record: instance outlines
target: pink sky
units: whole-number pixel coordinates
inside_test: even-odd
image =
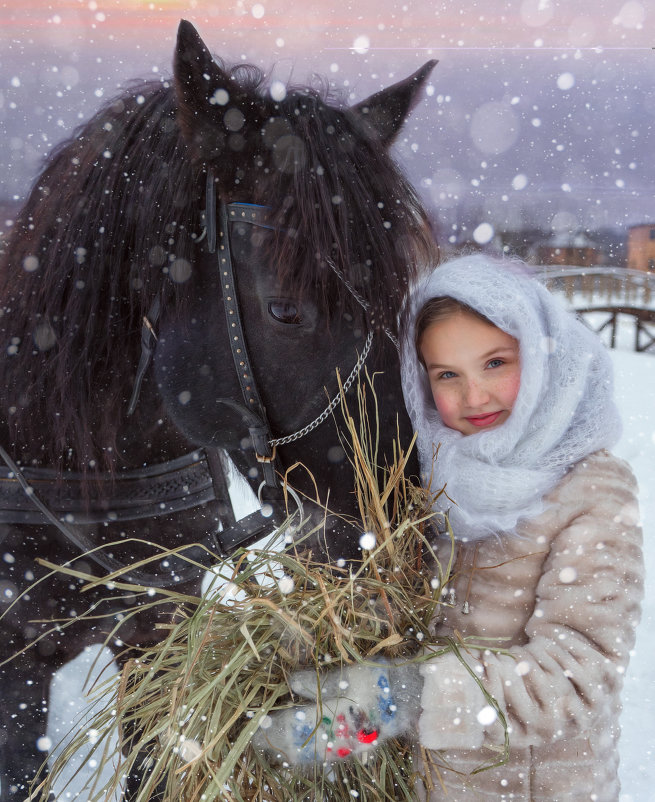
[[[352,103],[414,71],[432,57],[441,61],[428,86],[429,101],[419,105],[409,126],[403,159],[412,177],[425,178],[426,165],[454,164],[461,149],[443,154],[441,144],[457,130],[462,142],[470,144],[469,126],[461,119],[486,101],[510,103],[509,91],[540,106],[537,116],[560,120],[559,128],[541,144],[548,149],[562,137],[574,105],[580,121],[590,114],[583,103],[587,93],[613,98],[607,105],[619,149],[633,154],[618,161],[643,166],[630,172],[628,186],[651,175],[652,78],[655,74],[655,6],[648,0],[325,0],[21,0],[5,0],[0,5],[0,164],[4,168],[0,189],[6,195],[24,191],[48,149],[133,78],[170,75],[177,27],[182,16],[195,24],[210,50],[230,63],[246,60],[283,82],[310,83],[314,72],[326,76]],[[573,119],[566,134],[578,157],[563,163],[561,183],[582,186],[580,159],[591,145]],[[610,196],[616,199],[615,219],[630,202],[630,219],[641,218],[644,193],[619,192],[606,170]],[[519,143],[528,147],[536,132],[545,137],[546,126],[533,131],[530,110],[512,106],[510,111],[525,115]],[[573,70],[577,87],[572,95],[557,87],[558,75]],[[602,130],[608,114],[593,117],[593,127]],[[459,166],[463,174],[470,172],[472,155]],[[448,178],[438,174],[431,185],[438,188]],[[638,127],[639,138],[629,134],[628,123]],[[612,145],[606,133],[595,146]],[[619,158],[608,151],[603,158],[612,162]],[[530,159],[514,149],[514,157]],[[446,104],[455,88],[452,107]]]
[[[138,40],[153,51],[172,39],[180,16],[191,20],[210,38],[241,42],[247,49],[266,50],[270,56],[352,48],[358,37],[367,37],[371,50],[408,50],[503,47],[540,48],[559,47],[650,48],[654,44],[652,11],[647,10],[646,0],[522,0],[498,2],[407,0],[355,0],[349,5],[333,0],[220,0],[211,3],[200,0],[167,0],[151,3],[140,0],[67,0],[56,2],[8,0],[0,10],[0,42],[6,37],[30,39],[64,47],[71,41],[130,41]]]

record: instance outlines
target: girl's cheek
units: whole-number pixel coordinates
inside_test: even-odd
[[[433,398],[438,412],[444,423],[447,425],[454,412],[456,404],[452,395],[453,394],[436,391],[433,391]]]
[[[510,404],[512,407],[516,399],[520,389],[521,376],[520,375],[520,370],[517,370],[516,372],[508,381],[507,391],[508,397],[511,403]]]
[[[512,373],[506,373],[502,378],[498,377],[494,384],[489,387],[490,392],[505,406],[512,408],[517,397],[520,387],[520,370]]]

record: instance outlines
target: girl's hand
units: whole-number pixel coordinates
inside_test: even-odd
[[[252,742],[255,749],[265,754],[271,762],[282,762],[290,765],[332,762],[372,750],[386,739],[396,737],[416,729],[418,718],[423,680],[415,663],[380,661],[374,664],[347,666],[320,674],[310,669],[298,671],[291,676],[290,683],[292,691],[302,697],[315,700],[314,704],[274,712],[255,734]]]

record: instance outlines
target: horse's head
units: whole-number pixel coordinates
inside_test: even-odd
[[[364,350],[368,334],[376,334],[375,358],[366,365],[372,371],[384,365],[392,372],[377,384],[384,441],[396,434],[395,417],[402,407],[393,340],[400,304],[420,261],[428,256],[433,245],[421,205],[388,152],[435,62],[430,62],[412,76],[350,108],[306,87],[270,91],[258,70],[241,67],[229,70],[214,60],[190,23],[181,22],[175,60],[177,118],[209,197],[204,200],[211,215],[213,194],[218,200],[216,228],[219,232],[216,253],[204,252],[184,275],[187,308],[182,326],[173,317],[162,319],[155,359],[157,380],[171,416],[192,442],[225,446],[243,468],[252,452],[245,415],[225,404],[226,397],[245,406],[237,377],[240,357],[231,353],[229,342],[235,335],[229,308],[237,303],[256,385],[274,438],[294,433],[315,419],[337,392],[336,367],[345,379]],[[337,433],[329,421],[294,445],[283,446],[282,468],[299,458],[334,492],[335,475],[345,475]],[[231,257],[236,287],[225,281],[222,259]]]
[[[180,24],[173,81],[148,82],[127,89],[52,151],[0,255],[0,339],[8,356],[0,364],[0,406],[6,412],[0,438],[22,463],[87,471],[128,469],[175,458],[195,445],[226,447],[242,471],[259,481],[250,435],[253,421],[237,375],[241,359],[226,312],[239,311],[262,407],[255,414],[269,423],[271,440],[295,433],[317,418],[337,391],[335,370],[348,377],[373,333],[375,342],[365,366],[371,372],[386,369],[375,385],[380,404],[381,456],[396,431],[396,414],[406,426],[392,340],[402,299],[419,263],[434,257],[426,217],[414,192],[388,152],[434,63],[352,107],[309,87],[267,87],[260,70],[242,65],[230,70],[213,59],[192,25]],[[340,454],[338,435],[330,417],[297,442],[279,446],[280,469],[302,460],[339,508],[352,491],[352,475]],[[139,371],[142,333],[144,318],[155,326],[156,346],[151,371]],[[234,286],[227,286],[221,261],[228,252],[234,264]],[[206,245],[214,229],[221,232],[214,252]],[[203,206],[208,237],[201,240]]]

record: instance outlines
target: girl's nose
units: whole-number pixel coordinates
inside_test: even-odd
[[[468,407],[477,407],[486,404],[489,400],[489,394],[481,383],[473,381],[469,381],[466,386],[465,391],[465,401]]]

